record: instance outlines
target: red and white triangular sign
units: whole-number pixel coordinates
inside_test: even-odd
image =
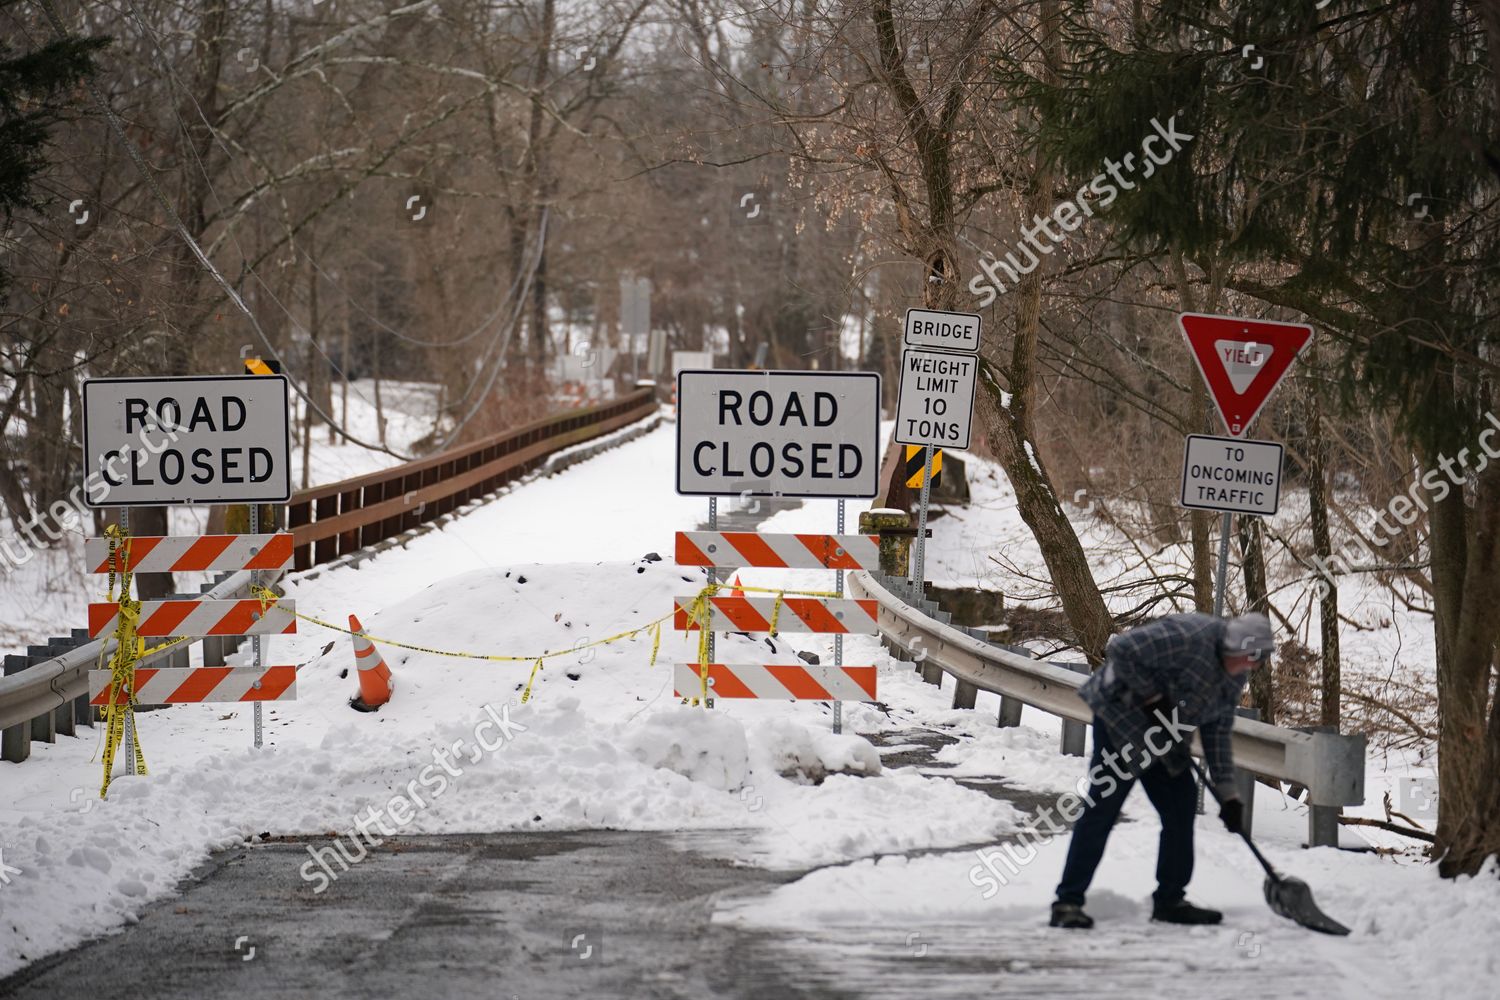
[[[1311,340],[1313,331],[1311,326],[1206,314],[1182,313],[1179,321],[1194,358],[1231,436],[1242,436],[1258,414],[1297,356]]]

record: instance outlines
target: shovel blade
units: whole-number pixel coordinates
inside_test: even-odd
[[[1344,936],[1351,932],[1348,928],[1324,914],[1315,904],[1309,885],[1298,879],[1284,876],[1279,878],[1268,876],[1264,883],[1265,898],[1273,912],[1311,930],[1333,935]]]

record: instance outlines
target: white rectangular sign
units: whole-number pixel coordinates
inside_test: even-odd
[[[977,314],[911,308],[906,311],[903,342],[906,347],[934,349],[957,352],[977,353],[980,342],[980,327],[981,317]]]
[[[1180,502],[1183,507],[1268,516],[1275,515],[1279,506],[1283,447],[1278,443],[1243,439],[1189,434],[1186,441]]]
[[[677,492],[683,495],[706,496],[764,495],[811,498],[872,498],[878,493],[880,380],[878,374],[803,371],[683,370],[677,376]]]
[[[706,351],[673,351],[671,356],[672,372],[674,377],[680,372],[687,369],[712,369],[714,364],[714,356],[712,352]]]
[[[968,447],[978,364],[977,357],[936,351],[908,349],[902,352],[900,388],[894,439],[897,443],[963,449]]]
[[[290,443],[288,417],[288,381],[283,375],[87,379],[83,384],[83,425],[86,501],[91,506],[147,506],[196,503],[285,502],[291,495]]]

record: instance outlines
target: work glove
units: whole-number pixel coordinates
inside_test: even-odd
[[[1235,798],[1222,801],[1220,811],[1220,818],[1230,834],[1238,834],[1242,832],[1244,807],[1240,799]]]

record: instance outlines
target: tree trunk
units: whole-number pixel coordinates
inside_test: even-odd
[[[1211,541],[1213,513],[1203,510],[1191,510],[1189,517],[1194,606],[1199,613],[1212,614],[1214,602],[1214,568],[1216,563]],[[1211,405],[1206,386],[1197,372],[1189,374],[1189,394],[1187,414],[1184,426],[1188,428],[1199,427],[1199,433],[1215,434],[1214,409]],[[1200,308],[1196,292],[1188,278],[1185,260],[1180,249],[1174,249],[1170,257],[1173,279],[1178,287],[1182,303],[1189,312],[1208,311]],[[1210,289],[1210,310],[1218,297],[1218,286]]]
[[[1310,517],[1315,550],[1319,566],[1332,566],[1333,548],[1328,518],[1326,487],[1326,440],[1322,428],[1321,404],[1315,387],[1309,383],[1307,387],[1307,406],[1308,436],[1305,452]],[[1340,725],[1341,662],[1340,658],[1337,580],[1329,579],[1315,587],[1319,597],[1320,641],[1320,724],[1338,729]]]
[[[1001,464],[1016,493],[1018,510],[1036,541],[1076,640],[1091,665],[1102,663],[1105,645],[1113,631],[1113,620],[1093,578],[1085,552],[1058,501],[1051,484],[1025,433],[1020,429],[1021,419],[1005,404],[1004,393],[985,364],[981,373],[982,392],[979,412]]]
[[[1431,572],[1433,577],[1439,713],[1439,814],[1434,851],[1441,859],[1440,871],[1446,876],[1476,872],[1486,856],[1495,851],[1500,832],[1496,785],[1500,781],[1495,712],[1500,709],[1491,707],[1489,727],[1485,723],[1495,639],[1493,610],[1500,595],[1500,544],[1500,467],[1493,464],[1475,477],[1475,504],[1470,512],[1460,487],[1430,505]]]
[[[168,534],[168,506],[151,507],[131,507],[130,512],[130,535],[135,536],[164,536]],[[162,599],[175,591],[173,575],[168,572],[138,573],[134,575],[136,595],[141,599]]]

